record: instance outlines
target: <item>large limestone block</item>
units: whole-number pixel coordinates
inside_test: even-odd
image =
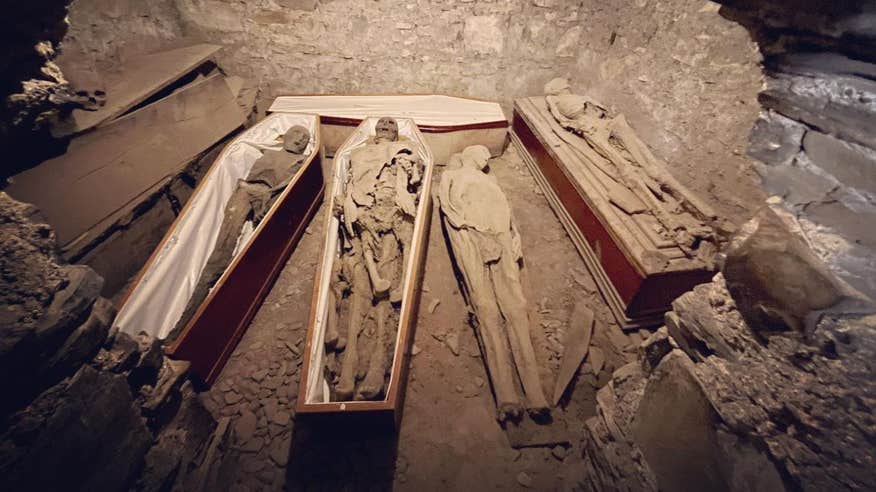
[[[667,491],[707,490],[714,491],[761,490],[785,490],[777,469],[765,455],[744,439],[736,436],[726,430],[697,377],[694,363],[681,350],[674,350],[663,358],[649,378],[633,424],[635,440],[656,476],[660,490]]]
[[[728,248],[723,273],[729,290],[746,322],[756,332],[792,331],[811,333],[825,312],[835,310],[858,309],[848,305],[857,304],[848,288],[833,276],[817,256],[799,237],[792,233],[777,214],[769,208],[764,208],[750,221],[743,226]]]

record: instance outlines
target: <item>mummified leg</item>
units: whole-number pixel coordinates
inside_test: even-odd
[[[370,236],[370,241],[363,241],[363,250],[368,272],[370,276],[373,289],[373,293],[375,297],[380,297],[386,294],[389,290],[391,285],[389,280],[384,279],[380,274],[376,263],[374,259],[375,255],[371,245],[372,243],[377,244],[382,239],[380,235],[367,232],[362,233]]]
[[[455,258],[465,278],[470,299],[478,320],[477,332],[484,350],[484,357],[495,394],[499,421],[519,417],[522,413],[522,405],[514,382],[513,363],[505,334],[502,326],[502,322],[488,267],[483,261],[474,236],[466,231],[459,231],[449,226],[448,230]]]
[[[356,394],[356,400],[370,400],[379,397],[383,390],[386,368],[387,349],[386,345],[387,341],[387,325],[389,312],[391,306],[388,300],[385,299],[378,302],[376,308],[377,320],[377,330],[373,348],[367,373]]]
[[[344,352],[344,356],[341,366],[341,372],[336,391],[339,400],[351,400],[355,389],[356,373],[358,365],[358,338],[364,323],[371,300],[371,288],[368,276],[357,240],[353,240],[355,245],[352,253],[344,256],[345,270],[349,273],[351,281],[351,293],[348,299],[350,303],[350,311],[346,346]]]
[[[514,256],[508,247],[505,246],[502,257],[498,262],[490,264],[490,271],[500,309],[506,321],[507,333],[514,359],[527,401],[527,409],[532,413],[545,413],[549,407],[542,388],[538,372],[538,367],[531,339],[529,318],[526,309],[526,300],[523,294],[517,262],[513,260]]]
[[[383,390],[388,357],[392,358],[392,353],[387,354],[387,347],[391,333],[387,325],[391,305],[389,300],[381,299],[376,306],[377,322],[377,330],[366,376],[360,385],[357,395],[357,399],[374,399],[380,396]],[[394,285],[397,275],[399,255],[398,249],[400,245],[393,234],[386,234],[383,238],[379,267],[379,272]]]
[[[330,284],[328,292],[327,319],[326,333],[324,338],[324,342],[327,348],[343,349],[346,343],[346,337],[341,337],[338,325],[339,321],[338,304],[346,287],[346,283],[341,276],[341,259],[335,259],[332,265],[332,274],[330,278]]]
[[[250,185],[244,182],[239,182],[238,186],[226,205],[224,212],[224,217],[213,249],[193,291],[185,310],[167,339],[171,340],[176,338],[192,317],[208,295],[210,289],[226,270],[230,262],[243,226],[251,212],[251,200],[261,191],[257,185]]]

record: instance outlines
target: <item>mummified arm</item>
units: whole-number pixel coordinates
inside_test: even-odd
[[[412,193],[408,191],[410,186],[419,187],[422,177],[419,169],[422,163],[420,159],[412,158],[405,154],[401,154],[396,157],[393,160],[397,167],[396,182],[395,188],[397,205],[401,208],[404,213],[412,217],[416,216],[416,206],[417,192]]]

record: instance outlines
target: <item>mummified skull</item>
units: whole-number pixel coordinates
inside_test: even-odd
[[[395,141],[398,139],[398,127],[397,123],[394,119],[387,117],[381,117],[375,125],[375,135],[378,140]]]
[[[298,154],[303,153],[307,146],[310,140],[309,131],[304,127],[300,125],[295,125],[286,132],[283,137],[283,146],[286,151]]]

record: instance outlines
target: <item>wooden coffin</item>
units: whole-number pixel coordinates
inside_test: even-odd
[[[485,145],[494,157],[502,154],[506,145],[509,124],[499,104],[494,102],[442,95],[295,95],[278,97],[268,110],[272,112],[300,112],[320,115],[323,141],[327,155],[332,156],[362,121],[370,115],[382,115],[412,119],[423,134],[436,164],[443,164],[454,154],[471,145]],[[332,173],[328,169],[324,174],[328,180]]]
[[[179,320],[214,246],[224,215],[225,205],[236,187],[238,179],[245,178],[254,162],[262,155],[261,147],[280,148],[276,139],[294,125],[302,125],[310,129],[311,139],[305,152],[307,156],[300,169],[255,229],[250,231],[244,226],[235,256],[197,311],[166,351],[171,357],[190,361],[192,372],[209,385],[216,379],[321,202],[324,189],[321,161],[322,157],[318,118],[314,115],[274,114],[237,136],[224,148],[122,300],[115,323],[122,331],[135,335],[143,330],[159,338],[166,337]]]
[[[628,215],[609,200],[610,183],[584,163],[571,146],[557,135],[567,131],[557,123],[547,108],[544,96],[517,99],[514,104],[512,142],[519,147],[520,153],[579,252],[621,327],[627,329],[659,325],[673,300],[696,285],[710,280],[715,273],[714,268],[694,259],[688,258],[675,242],[662,238],[657,234],[653,216],[646,214]],[[667,267],[655,268],[643,256],[650,251],[657,251],[670,259]]]
[[[296,408],[299,414],[310,414],[310,417],[334,418],[345,415],[342,419],[349,420],[363,418],[384,423],[390,422],[397,426],[400,421],[420,294],[420,290],[432,210],[431,184],[434,165],[432,154],[417,126],[411,119],[397,118],[399,134],[419,144],[421,157],[425,165],[411,244],[411,253],[403,277],[403,293],[389,379],[384,391],[385,397],[379,401],[329,401],[329,383],[326,378],[325,367],[327,354],[324,342],[328,316],[329,294],[333,262],[339,257],[340,249],[339,239],[341,223],[331,212],[334,208],[337,192],[333,192],[326,207],[326,235],[320,263],[314,283],[314,292],[304,353],[303,368]],[[345,186],[352,150],[362,146],[367,138],[373,135],[376,118],[366,118],[355,130],[334,157],[333,190],[342,190]]]

